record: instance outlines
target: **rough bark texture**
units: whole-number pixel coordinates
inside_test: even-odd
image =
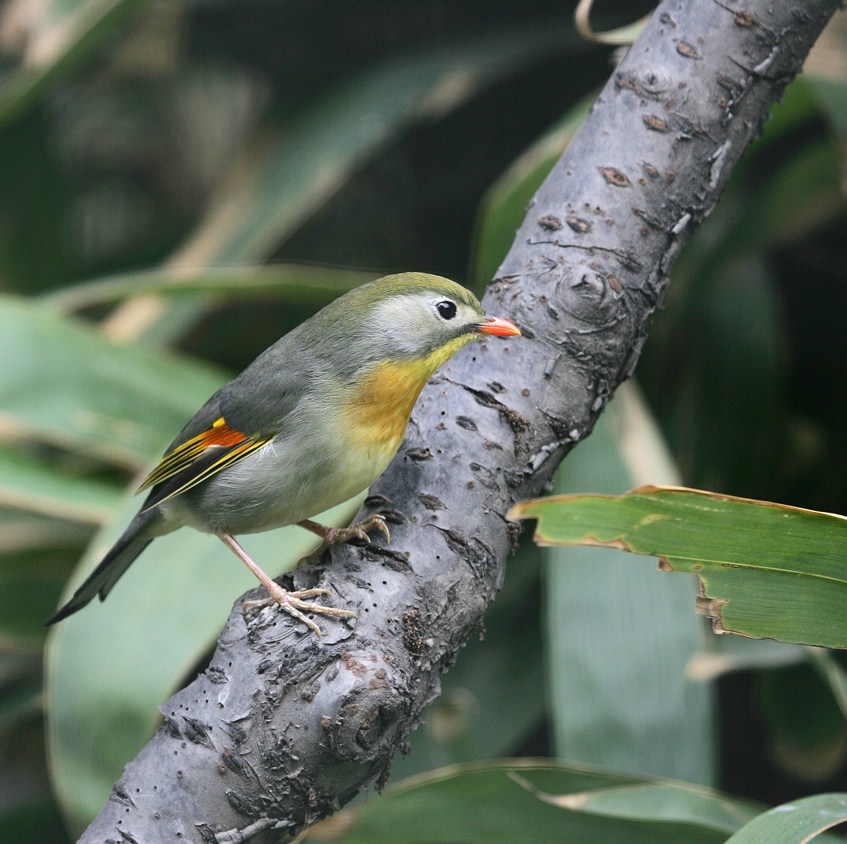
[[[454,359],[426,389],[416,408],[406,442],[366,503],[366,512],[382,511],[391,521],[391,546],[338,547],[322,563],[287,578],[299,587],[329,586],[334,604],[359,609],[354,623],[319,618],[326,635],[318,639],[285,614],[264,610],[247,624],[236,604],[208,670],[161,707],[165,723],[126,770],[103,810],[81,841],[274,842],[338,808],[368,784],[384,782],[394,755],[440,688],[440,675],[452,664],[501,584],[516,529],[502,517],[513,500],[540,494],[566,452],[589,432],[615,387],[631,373],[672,264],[686,239],[712,208],[732,168],[835,9],[838,0],[811,0],[795,5],[768,0],[666,1],[606,85],[588,120],[535,198],[513,246],[484,301],[489,311],[515,319],[525,336],[474,345]]]

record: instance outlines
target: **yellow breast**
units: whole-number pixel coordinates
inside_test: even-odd
[[[370,449],[396,451],[402,441],[412,409],[423,387],[438,367],[475,337],[468,334],[457,338],[432,352],[426,357],[412,361],[383,361],[367,372],[359,382],[346,408],[351,427],[350,436],[358,445]]]

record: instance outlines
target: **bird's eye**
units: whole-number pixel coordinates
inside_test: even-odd
[[[456,304],[449,300],[443,300],[435,303],[435,308],[440,317],[445,320],[451,320],[456,316],[457,310]]]

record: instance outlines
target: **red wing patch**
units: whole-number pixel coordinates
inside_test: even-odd
[[[267,443],[270,438],[251,437],[229,427],[222,416],[211,427],[176,447],[165,455],[160,462],[139,487],[138,492],[155,487],[145,504],[146,510],[193,487],[230,465],[234,464]]]

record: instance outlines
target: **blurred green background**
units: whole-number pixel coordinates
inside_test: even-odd
[[[157,724],[157,705],[201,668],[233,601],[252,582],[219,543],[186,531],[155,542],[103,605],[92,606],[48,635],[42,626],[72,576],[80,579],[134,511],[133,484],[215,386],[332,297],[377,274],[415,269],[451,276],[481,291],[505,254],[528,201],[610,72],[611,51],[579,40],[568,4],[431,0],[423,2],[50,0],[7,0],[0,10],[0,623],[0,841],[69,842],[102,805],[114,781]],[[645,802],[545,815],[536,790],[602,789],[653,777],[681,779],[771,804],[847,786],[846,686],[841,656],[714,634],[693,612],[695,584],[599,549],[538,551],[525,541],[487,618],[485,640],[468,646],[392,773],[392,784],[444,765],[513,757],[550,757],[521,775],[481,763],[466,778],[417,780],[444,818],[471,801],[482,778],[496,774],[498,804],[511,818],[485,834],[544,836],[549,822],[567,841],[724,840],[750,809],[725,813],[712,792],[648,788]],[[845,139],[847,135],[847,36],[838,18],[740,166],[718,207],[681,256],[637,370],[638,383],[620,392],[593,435],[566,460],[556,486],[561,491],[619,492],[641,483],[676,483],[840,513],[847,512],[847,396]],[[247,546],[282,570],[304,553],[309,538],[289,530],[251,538]],[[400,793],[366,808],[402,841],[421,828]],[[618,26],[649,10],[649,3],[608,2],[597,25]],[[174,598],[194,577],[205,587],[189,607]]]

